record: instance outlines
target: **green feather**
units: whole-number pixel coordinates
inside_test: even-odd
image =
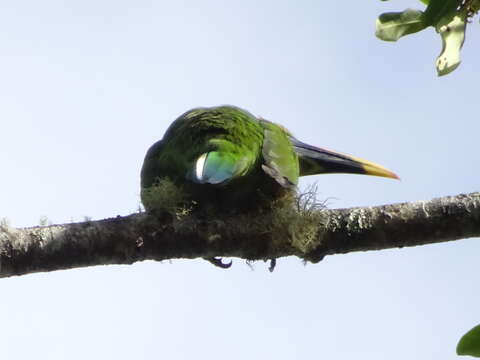
[[[292,149],[292,145],[289,139],[289,134],[281,127],[271,122],[264,120],[259,121],[264,129],[264,137],[262,149],[262,154],[264,163],[262,167],[265,172],[271,176],[281,185],[285,187],[293,187],[297,185],[299,173],[299,166],[297,154]]]

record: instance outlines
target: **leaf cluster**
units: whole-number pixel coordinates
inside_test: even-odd
[[[418,0],[427,5],[424,10],[411,9],[407,9],[401,12],[389,12],[381,14],[377,19],[376,24],[376,36],[382,40],[387,41],[396,41],[403,36],[415,33],[425,29],[432,26],[440,36],[442,41],[442,50],[436,61],[436,68],[439,76],[448,74],[456,69],[459,65],[461,61],[460,56],[460,51],[464,43],[466,28],[472,17],[477,13],[480,8],[480,0]]]

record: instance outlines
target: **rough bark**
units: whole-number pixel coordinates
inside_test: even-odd
[[[414,246],[480,236],[480,192],[424,201],[371,207],[327,210],[315,210],[307,215],[310,220],[315,219],[315,224],[305,222],[303,216],[294,218],[283,217],[284,223],[270,216],[237,216],[230,218],[199,218],[191,215],[178,218],[174,216],[155,217],[142,213],[96,221],[17,229],[0,224],[0,277],[88,266],[110,264],[128,264],[144,260],[162,260],[180,258],[238,257],[250,260],[269,259],[293,255],[316,263],[326,255],[356,251],[377,250],[397,247]]]

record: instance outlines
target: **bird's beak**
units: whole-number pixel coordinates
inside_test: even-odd
[[[400,178],[395,173],[380,165],[361,158],[355,157],[354,156],[342,155],[350,158],[353,164],[357,164],[363,169],[363,174],[375,176],[385,177],[400,180]],[[356,166],[358,165],[353,165]]]
[[[292,139],[292,143],[295,150],[299,156],[301,172],[301,175],[310,175],[322,173],[349,173],[371,175],[396,179],[400,179],[396,174],[382,166],[364,159],[341,153],[309,145],[301,142],[296,139]]]

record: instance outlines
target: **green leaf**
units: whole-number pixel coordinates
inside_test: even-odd
[[[387,41],[397,41],[400,37],[420,31],[427,27],[428,25],[425,20],[421,10],[407,9],[402,12],[392,12],[381,14],[376,21],[376,36],[382,40]]]
[[[436,26],[439,21],[449,13],[456,10],[459,5],[459,0],[429,0],[428,5],[424,12],[425,21],[430,25]]]
[[[442,39],[442,50],[436,61],[437,72],[439,76],[445,75],[455,70],[459,65],[461,61],[460,58],[460,51],[463,45],[465,38],[465,34],[467,19],[467,13],[454,10],[442,18],[436,25],[436,30],[440,35]]]
[[[421,2],[427,5],[429,4],[429,0],[420,0]]]
[[[468,355],[476,357],[480,357],[480,325],[478,325],[472,329],[464,335],[463,335],[458,344],[456,351],[458,355]]]

